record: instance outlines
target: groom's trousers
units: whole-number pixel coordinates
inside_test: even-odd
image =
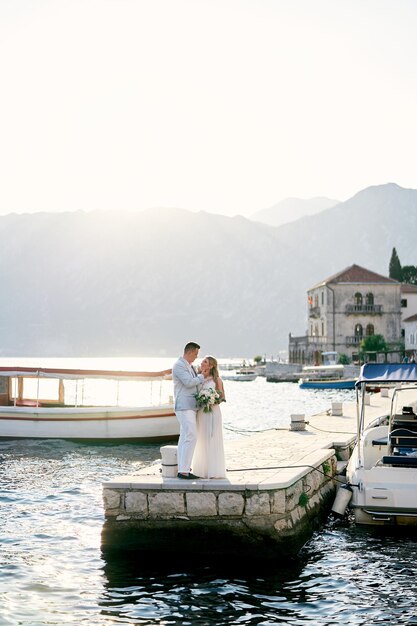
[[[175,412],[180,425],[180,435],[178,443],[178,450],[177,454],[178,464],[178,472],[182,473],[186,473],[190,472],[192,461],[197,439],[196,410],[179,410]]]

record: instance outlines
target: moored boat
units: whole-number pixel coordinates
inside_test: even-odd
[[[252,381],[256,379],[258,375],[255,370],[247,369],[240,369],[235,372],[235,374],[225,375],[221,376],[223,380],[234,381]]]
[[[299,383],[299,387],[303,389],[354,389],[355,387],[356,379],[341,379],[343,378],[335,379],[319,379],[317,380],[305,378],[300,378]]]
[[[358,524],[379,525],[417,525],[417,364],[366,364],[362,368],[356,387],[357,391],[357,441],[348,463],[346,475],[347,486],[350,491],[350,506]],[[377,384],[390,387],[391,400],[389,414],[369,421],[366,414],[366,392],[367,386]]]
[[[49,439],[54,438],[87,441],[164,441],[176,439],[179,433],[178,421],[174,412],[172,398],[168,398],[166,402],[162,402],[161,393],[142,404],[131,402],[121,406],[118,399],[120,387],[132,383],[153,385],[155,381],[161,382],[170,378],[169,370],[158,372],[145,372],[38,368],[28,367],[0,367],[0,439],[33,438]],[[109,393],[105,386],[112,385],[116,394],[115,404],[92,402],[85,390],[85,386],[88,381],[101,385],[104,398],[107,402]],[[137,393],[131,388],[129,394],[133,400]],[[48,386],[48,395],[43,397],[41,392]],[[136,395],[144,397],[143,391]]]

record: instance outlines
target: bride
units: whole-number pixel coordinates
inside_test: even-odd
[[[212,408],[210,412],[205,412],[202,408],[198,410],[197,417],[197,442],[193,459],[193,472],[202,478],[225,478],[226,473],[224,452],[222,418],[221,410],[219,404],[215,404]],[[219,375],[217,360],[211,356],[206,356],[201,363],[200,369],[205,379],[201,389],[216,389],[220,396],[221,402],[225,400],[223,383]]]

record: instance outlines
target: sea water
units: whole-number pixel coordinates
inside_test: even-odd
[[[378,625],[417,624],[417,590],[416,579],[417,543],[414,534],[396,534],[355,527],[352,521],[340,523],[331,520],[315,533],[296,558],[273,566],[251,565],[245,569],[230,562],[207,563],[197,560],[181,563],[162,559],[153,563],[142,563],[136,554],[102,554],[100,540],[103,523],[102,482],[146,466],[160,458],[159,445],[86,445],[57,440],[51,441],[0,441],[0,626],[111,625],[265,625],[279,624],[298,625],[333,624]],[[263,377],[251,382],[225,381],[227,402],[223,407],[226,438],[249,437],[253,431],[289,426],[291,413],[313,414],[330,407],[332,401],[353,400],[353,392],[300,390],[296,383],[267,383]],[[85,368],[158,370],[171,365],[172,359],[86,360],[37,360],[36,365]],[[0,365],[11,364],[2,359]]]

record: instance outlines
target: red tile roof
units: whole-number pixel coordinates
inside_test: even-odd
[[[401,293],[417,293],[417,285],[407,284],[402,284],[401,287]]]
[[[316,285],[311,289],[331,283],[362,283],[366,284],[372,283],[372,284],[376,283],[399,284],[396,280],[378,274],[360,266],[354,264],[349,267],[333,275]]]

